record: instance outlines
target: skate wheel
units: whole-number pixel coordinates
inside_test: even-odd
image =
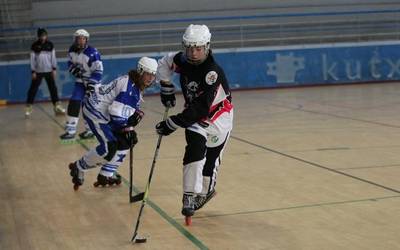
[[[192,217],[191,216],[187,216],[186,218],[185,216],[185,222],[186,226],[191,226],[192,222]]]
[[[94,187],[98,187],[99,185],[98,181],[97,183],[96,181],[93,185]]]
[[[79,185],[74,185],[73,188],[76,192],[79,188]]]

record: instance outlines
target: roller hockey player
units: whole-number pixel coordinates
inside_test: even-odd
[[[100,83],[103,72],[103,65],[100,56],[100,54],[97,49],[88,45],[89,33],[83,29],[79,29],[73,34],[74,42],[70,48],[68,54],[69,59],[68,64],[69,72],[74,76],[76,81],[72,95],[69,101],[67,112],[67,120],[65,126],[65,133],[60,136],[61,139],[73,139],[76,133],[81,105],[81,103],[85,95],[86,89],[88,85],[95,85]],[[88,125],[85,122],[85,131],[79,134],[80,139],[88,139],[94,136]]]
[[[90,150],[80,159],[69,165],[71,177],[76,191],[84,181],[84,172],[98,166],[102,166],[94,186],[101,186],[117,184],[121,184],[121,178],[116,172],[118,168],[122,163],[129,150],[130,146],[134,146],[137,142],[136,132],[132,129],[138,124],[144,115],[139,109],[139,105],[142,98],[142,94],[145,88],[149,87],[155,79],[157,68],[157,60],[146,57],[142,57],[138,62],[136,70],[131,70],[128,75],[124,75],[104,85],[95,85],[83,102],[83,116],[98,140],[100,144],[95,148]]]
[[[171,116],[165,121],[160,122],[155,126],[158,134],[167,136],[180,127],[185,128],[186,146],[183,162],[183,204],[182,213],[186,218],[186,224],[191,225],[190,217],[216,194],[215,189],[218,168],[220,164],[222,153],[229,137],[232,128],[233,108],[229,86],[223,70],[215,61],[210,48],[211,33],[206,25],[189,25],[183,36],[183,52],[169,54],[159,60],[159,66],[156,79],[161,83],[161,101],[165,107],[175,107],[174,85],[170,82],[173,72],[180,73],[180,83],[185,101],[184,110],[176,115]]]

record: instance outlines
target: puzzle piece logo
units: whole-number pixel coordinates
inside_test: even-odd
[[[295,57],[293,53],[289,53],[288,55],[282,55],[277,53],[276,57],[276,61],[274,62],[267,63],[267,74],[270,75],[276,76],[277,82],[278,84],[283,83],[294,83],[295,81],[296,73],[300,70],[304,69],[305,65],[304,64],[304,57]]]

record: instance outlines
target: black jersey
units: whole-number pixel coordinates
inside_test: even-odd
[[[197,122],[207,126],[207,122],[212,122],[218,118],[223,112],[228,112],[232,109],[230,88],[223,70],[215,61],[211,51],[210,52],[206,60],[198,65],[194,65],[187,62],[185,56],[181,51],[174,56],[173,61],[176,66],[175,72],[180,73],[180,83],[185,102],[185,108],[182,112],[170,118],[179,126],[186,128]]]

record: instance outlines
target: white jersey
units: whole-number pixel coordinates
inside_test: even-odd
[[[82,50],[78,49],[75,44],[70,47],[68,54],[69,59],[68,64],[68,68],[75,66],[79,67],[82,72],[82,79],[76,77],[76,82],[80,82],[82,83],[84,79],[88,80],[94,83],[99,83],[101,80],[103,72],[103,65],[101,59],[100,53],[98,52],[96,48],[89,46]]]
[[[32,44],[31,49],[30,57],[31,67],[32,72],[43,73],[47,73],[57,69],[57,61],[54,46],[52,42],[48,40],[42,43],[39,39]]]
[[[128,119],[139,107],[142,98],[142,94],[140,90],[131,79],[129,79],[128,75],[124,75],[104,85],[95,85],[95,91],[83,101],[83,114],[88,118],[95,122],[95,123],[110,124],[112,128],[117,130],[127,126]]]

